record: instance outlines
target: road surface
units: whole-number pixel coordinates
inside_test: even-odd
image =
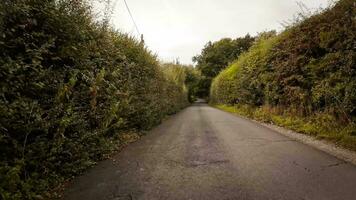
[[[141,199],[148,200],[165,199],[187,200],[191,199],[214,200],[251,200],[283,199],[290,200],[308,200],[312,199],[323,200],[333,199],[338,200],[356,199],[356,166],[349,164],[334,157],[311,147],[293,140],[256,123],[210,107],[206,104],[200,103],[191,106],[165,121],[140,140],[130,145],[112,159],[102,162],[82,176],[76,179],[66,191],[64,199],[71,200],[95,200],[108,199],[112,200]]]

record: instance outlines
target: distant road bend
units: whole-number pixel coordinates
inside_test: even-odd
[[[83,199],[88,200],[109,200],[134,199],[151,200],[162,199],[187,200],[192,199],[211,200],[258,200],[275,199],[298,200],[347,200],[356,199],[356,166],[347,163],[325,153],[291,139],[256,123],[230,114],[211,107],[203,103],[196,103],[165,121],[137,142],[132,144],[119,153],[111,160],[103,161],[84,175],[76,179],[70,187],[66,190],[64,199],[71,200]]]

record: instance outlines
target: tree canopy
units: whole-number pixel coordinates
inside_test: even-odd
[[[233,39],[229,38],[225,38],[215,42],[208,42],[202,50],[200,55],[194,56],[192,61],[196,63],[196,68],[201,72],[202,78],[199,83],[200,87],[199,95],[206,98],[209,94],[210,85],[212,79],[216,76],[224,69],[233,61],[238,58],[241,53],[247,51],[254,41],[255,39],[248,34],[246,36],[239,38]]]

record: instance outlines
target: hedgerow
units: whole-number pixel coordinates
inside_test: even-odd
[[[200,78],[196,95],[202,98],[207,98],[209,95],[210,86],[214,77],[215,77],[233,61],[239,57],[243,52],[247,51],[254,41],[256,39],[248,34],[246,36],[233,39],[229,38],[224,38],[218,41],[213,42],[209,41],[204,47],[199,55],[195,56],[191,59],[196,63],[196,68],[200,73]]]
[[[167,75],[166,70],[142,42],[112,29],[104,23],[94,20],[90,5],[83,0],[3,0],[0,4],[0,143],[0,199],[39,199],[49,196],[49,191],[66,179],[78,174],[127,141],[127,134],[148,129],[160,122],[163,117],[177,111],[187,105],[187,92],[184,85],[184,74],[178,74],[179,80],[172,75]],[[178,71],[180,67],[174,66]]]
[[[267,73],[263,73],[268,65],[267,54],[276,41],[275,32],[273,31],[261,34],[249,51],[240,55],[238,59],[225,70],[220,73],[213,81],[210,94],[211,102],[216,103],[232,104],[237,103],[246,103],[256,105],[261,105],[263,102],[263,82],[266,82],[267,76],[266,78]]]
[[[354,49],[356,45],[355,26],[356,9],[355,2],[351,0],[341,0],[331,7],[291,26],[277,36],[272,32],[261,34],[252,47],[235,61],[232,65],[222,72],[214,79],[211,89],[211,102],[217,104],[237,105],[240,109],[244,105],[256,109],[266,107],[273,114],[284,116],[296,116],[304,118],[315,126],[328,126],[330,133],[340,133],[329,137],[351,148],[356,149],[356,142],[352,142],[356,136],[355,123],[356,119],[356,54]],[[319,122],[326,118],[331,119],[321,125]],[[330,121],[337,122],[336,125]]]

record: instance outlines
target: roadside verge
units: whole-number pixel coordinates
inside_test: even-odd
[[[330,141],[325,140],[321,140],[317,138],[314,136],[308,135],[301,133],[279,126],[275,125],[271,123],[262,122],[242,115],[233,111],[232,109],[225,109],[226,107],[217,106],[215,105],[210,105],[213,107],[228,113],[230,113],[242,118],[253,121],[279,133],[295,140],[313,147],[336,157],[341,160],[345,161],[354,165],[356,165],[356,152],[342,147]]]

